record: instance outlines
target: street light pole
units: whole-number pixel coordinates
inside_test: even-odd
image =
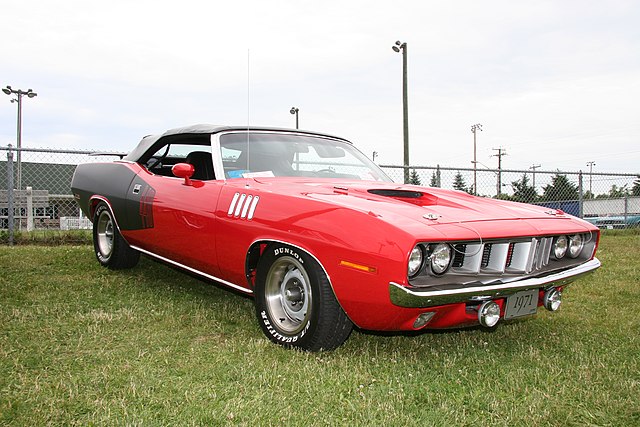
[[[408,90],[407,67],[407,44],[399,41],[396,41],[394,46],[392,46],[392,50],[399,53],[402,49],[403,61],[403,124],[404,146],[404,183],[406,184],[410,182],[409,164],[409,141],[408,118]]]
[[[29,99],[38,95],[29,88],[26,92],[19,89],[14,89],[9,85],[1,90],[9,96],[16,95],[16,98],[11,99],[11,102],[17,102],[18,111],[17,120],[17,184],[16,186],[19,191],[22,185],[21,148],[22,148],[21,140],[22,118],[22,98],[25,94]]]
[[[477,195],[477,155],[476,134],[477,130],[483,131],[482,130],[482,125],[480,124],[475,124],[471,126],[471,130],[474,136],[474,156],[473,158],[474,176],[473,191],[474,195]]]
[[[293,115],[295,115],[296,121],[296,129],[299,129],[299,119],[298,121],[299,108],[295,107],[293,107],[290,109],[290,113]]]

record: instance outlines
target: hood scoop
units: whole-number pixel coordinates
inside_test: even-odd
[[[372,189],[368,190],[369,193],[381,196],[397,198],[416,199],[423,197],[423,192],[416,191],[396,189]]]

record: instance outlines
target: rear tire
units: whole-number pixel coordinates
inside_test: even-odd
[[[299,249],[282,244],[268,246],[259,262],[256,279],[255,296],[256,312],[260,326],[267,337],[275,343],[288,347],[294,347],[307,351],[333,350],[341,345],[348,338],[353,326],[336,299],[326,274],[314,258]]]
[[[100,202],[96,208],[93,217],[93,237],[94,251],[100,264],[111,269],[124,269],[133,267],[139,262],[140,253],[130,247],[121,235],[119,231],[111,211],[106,203]]]

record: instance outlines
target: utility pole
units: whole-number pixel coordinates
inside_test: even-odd
[[[533,171],[532,174],[532,186],[535,193],[536,183],[535,176],[537,167],[538,168],[542,166],[539,164],[534,164],[528,168]]]
[[[408,89],[407,66],[407,43],[403,43],[399,41],[396,41],[394,46],[392,46],[393,51],[398,53],[402,50],[403,62],[403,125],[404,147],[404,183],[406,184],[410,182],[409,161],[409,151],[408,116]]]
[[[497,185],[497,197],[500,196],[501,192],[501,165],[502,157],[506,155],[507,155],[506,151],[504,148],[500,147],[501,148],[493,148],[493,150],[499,152],[491,157],[498,157],[498,164]]]
[[[475,124],[471,126],[471,132],[473,133],[474,143],[473,165],[474,171],[473,194],[477,196],[477,155],[476,134],[477,130],[483,131],[482,130],[482,125],[480,124]]]
[[[589,189],[590,197],[593,198],[592,187],[592,174],[593,166],[597,165],[596,164],[595,161],[590,161],[585,165],[589,166]]]

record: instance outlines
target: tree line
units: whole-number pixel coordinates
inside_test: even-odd
[[[578,185],[573,183],[562,173],[558,172],[552,178],[551,183],[542,187],[542,194],[538,193],[536,188],[531,184],[528,176],[525,172],[520,179],[510,183],[513,194],[500,194],[498,198],[506,200],[528,203],[573,200],[577,200],[580,198]],[[595,195],[588,190],[583,193],[583,199],[598,199],[621,198],[628,196],[635,196],[640,197],[640,177],[639,175],[630,188],[626,184],[622,186],[612,185],[609,192]],[[473,194],[473,184],[468,186],[462,174],[459,170],[455,176],[453,182],[453,189]],[[441,182],[440,171],[433,171],[429,185],[430,187],[441,187]],[[422,185],[420,178],[416,170],[414,168],[410,174],[410,184],[417,185]]]

